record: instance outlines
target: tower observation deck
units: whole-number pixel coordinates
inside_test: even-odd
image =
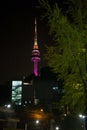
[[[31,57],[33,64],[34,62],[34,69],[33,72],[34,70],[34,75],[37,76],[38,76],[38,64],[40,61],[40,53],[37,41],[37,22],[35,18],[35,30],[34,43],[32,53],[32,59]]]

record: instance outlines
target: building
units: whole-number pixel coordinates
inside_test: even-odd
[[[52,102],[58,102],[59,99],[60,101],[61,95],[63,92],[61,87],[61,83],[58,82],[56,76],[57,75],[52,72],[51,71],[49,67],[45,67],[43,68],[42,68],[40,72],[40,76],[33,76],[32,79],[30,78],[31,76],[26,77],[25,81],[24,79],[23,88],[23,103],[28,104],[32,104],[30,103],[36,104],[40,103],[41,104],[52,104]]]
[[[33,104],[34,96],[34,89],[32,83],[32,79],[31,82],[27,81],[28,82],[24,81],[23,83],[22,90],[22,104],[25,105]]]
[[[11,98],[13,105],[15,103],[17,105],[21,105],[22,99],[22,91],[23,93],[22,89],[22,85],[23,87],[22,83],[23,85],[22,81],[12,81],[12,93]]]

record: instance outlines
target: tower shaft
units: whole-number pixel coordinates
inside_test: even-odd
[[[38,64],[40,60],[40,53],[37,41],[37,22],[35,18],[35,30],[34,43],[32,53],[32,61],[34,64],[34,68],[33,72],[34,70],[34,75],[37,76],[38,76]]]

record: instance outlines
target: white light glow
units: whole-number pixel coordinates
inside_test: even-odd
[[[59,130],[59,127],[57,125],[56,130]]]
[[[39,120],[36,120],[36,124],[39,124]]]
[[[85,115],[79,114],[79,117],[84,119],[85,117]]]
[[[11,108],[11,105],[9,104],[8,103],[7,108]]]

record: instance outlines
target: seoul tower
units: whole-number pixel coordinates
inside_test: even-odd
[[[38,64],[40,61],[40,53],[37,41],[37,22],[35,18],[35,29],[34,42],[32,53],[32,61],[34,64],[34,75],[37,76],[38,76]]]

